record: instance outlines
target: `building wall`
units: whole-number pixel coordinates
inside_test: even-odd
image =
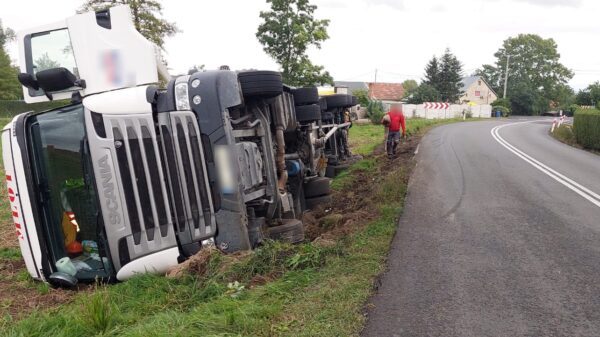
[[[496,94],[491,90],[483,80],[476,81],[468,88],[460,99],[460,103],[471,102],[479,105],[484,104],[491,104],[498,98]]]

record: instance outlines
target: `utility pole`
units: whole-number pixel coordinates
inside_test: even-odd
[[[507,55],[506,65],[505,72],[504,85],[503,98],[506,98],[507,84],[508,75],[509,63],[510,55]]]
[[[376,68],[375,71],[374,83],[377,83],[377,74],[378,70]]]

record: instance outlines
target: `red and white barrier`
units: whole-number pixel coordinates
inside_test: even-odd
[[[557,125],[557,118],[554,118],[553,121],[551,129],[551,133],[553,133]]]
[[[425,109],[448,109],[450,105],[449,103],[433,102],[424,102],[423,104]]]

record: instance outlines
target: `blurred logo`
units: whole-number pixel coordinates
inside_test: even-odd
[[[104,51],[101,56],[101,69],[106,75],[107,82],[113,85],[117,86],[123,84],[123,68],[121,55],[119,50],[114,49]]]

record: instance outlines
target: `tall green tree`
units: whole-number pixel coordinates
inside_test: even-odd
[[[11,63],[10,57],[6,51],[6,44],[14,39],[15,35],[13,31],[9,28],[4,28],[0,19],[0,100],[16,100],[22,98],[22,88],[17,79],[18,69],[14,66]]]
[[[462,76],[462,65],[455,55],[451,53],[450,49],[447,48],[441,58],[441,65],[439,75],[439,81],[436,87],[440,94],[442,101],[449,102],[456,102],[462,94],[462,86],[461,82]]]
[[[323,19],[319,20],[314,17],[314,12],[318,8],[307,0],[267,0],[271,7],[270,11],[260,11],[260,17],[262,21],[257,30],[256,37],[263,46],[264,51],[268,54],[280,65],[284,81],[290,85],[305,86],[320,84],[333,84],[333,79],[327,71],[321,66],[313,64],[307,56],[307,49],[311,46],[321,49],[321,43],[328,39],[327,28],[330,20]]]
[[[162,17],[162,6],[159,1],[151,0],[86,0],[81,9],[84,11],[94,10],[93,11],[103,10],[116,5],[128,5],[131,10],[134,23],[136,30],[149,40],[153,42],[161,48],[164,48],[164,38],[175,35],[179,30],[175,23],[166,20]]]
[[[439,85],[441,68],[439,64],[436,56],[433,56],[431,60],[427,64],[425,70],[425,76],[423,80],[423,83],[431,86],[435,88]]]
[[[515,37],[511,37],[504,41],[502,46],[494,55],[497,61],[492,65],[483,65],[477,73],[485,78],[497,92],[503,92],[504,77],[506,63],[509,56],[509,63],[507,95],[518,110],[513,109],[513,113],[528,114],[538,114],[548,109],[551,102],[558,102],[565,93],[564,87],[573,76],[573,72],[560,62],[560,55],[557,50],[557,44],[552,38],[546,39],[534,34],[521,34]],[[529,91],[526,95],[519,91],[526,87]],[[523,102],[516,102],[516,96],[525,99]],[[535,103],[531,104],[529,97]]]

